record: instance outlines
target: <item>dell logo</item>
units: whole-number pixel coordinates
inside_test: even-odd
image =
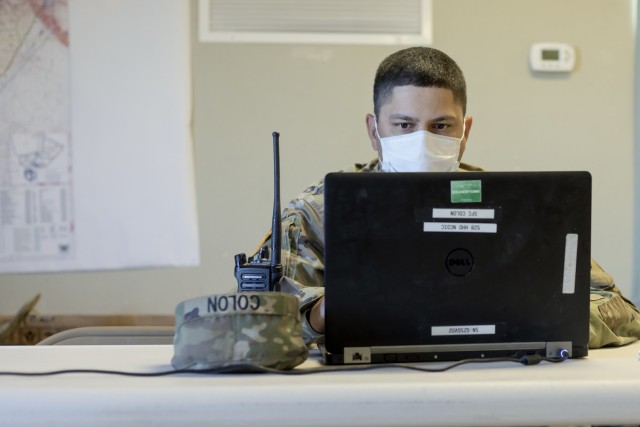
[[[474,260],[473,256],[469,250],[461,248],[458,248],[453,250],[447,255],[445,263],[447,269],[452,275],[457,276],[464,276],[468,274],[473,270],[474,264]]]

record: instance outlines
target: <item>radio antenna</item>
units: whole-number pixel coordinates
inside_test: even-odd
[[[281,221],[280,198],[280,182],[279,159],[279,132],[273,132],[274,177],[274,191],[273,210],[272,225],[271,248],[271,290],[277,287],[282,276],[281,255]]]
[[[273,135],[274,175],[274,192],[272,226],[271,251],[272,252],[271,256],[272,262],[270,263],[274,266],[281,263],[281,255],[280,251],[281,245],[281,223],[280,200],[279,152],[279,132],[273,132],[272,137]]]

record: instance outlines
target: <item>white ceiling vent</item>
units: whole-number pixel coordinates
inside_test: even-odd
[[[358,44],[414,44],[423,45],[432,44],[432,14],[431,0],[199,0],[199,33],[201,42],[281,43]]]

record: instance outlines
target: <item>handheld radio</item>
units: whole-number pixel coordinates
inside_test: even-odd
[[[271,237],[271,254],[269,254],[269,248],[266,246],[260,249],[258,253],[248,259],[245,253],[235,254],[235,261],[234,274],[238,283],[238,292],[247,291],[255,292],[258,291],[279,291],[279,283],[283,273],[281,261],[281,224],[280,201],[279,166],[279,132],[273,132],[274,174],[274,196]]]

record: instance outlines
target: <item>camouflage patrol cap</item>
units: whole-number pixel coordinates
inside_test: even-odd
[[[174,354],[171,364],[177,369],[211,369],[243,364],[251,364],[280,369],[291,369],[306,360],[308,352],[302,337],[302,328],[297,299],[293,295],[275,292],[242,292],[244,293],[205,296],[185,301],[177,305],[175,312],[176,318],[176,330],[174,338]]]

